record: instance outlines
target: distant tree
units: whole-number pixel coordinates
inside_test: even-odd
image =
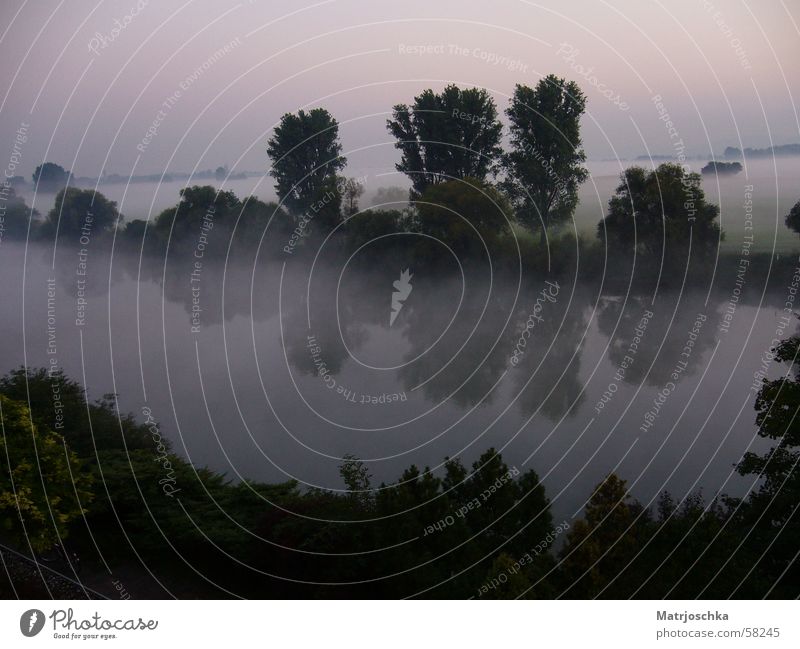
[[[29,543],[35,551],[44,551],[68,535],[69,524],[87,512],[85,506],[94,498],[90,489],[91,482],[76,455],[67,448],[63,437],[46,428],[36,426],[31,420],[30,412],[25,404],[0,395],[0,498],[1,526],[6,534],[11,536],[19,546],[24,547]]]
[[[408,191],[400,187],[379,187],[371,201],[370,207],[375,210],[397,210],[405,208],[408,202]]]
[[[364,193],[364,185],[355,178],[347,178],[342,185],[343,190],[344,216],[351,216],[358,212],[359,208],[359,199]]]
[[[549,74],[533,88],[517,84],[506,113],[510,121],[510,151],[503,156],[503,165],[507,175],[504,185],[522,220],[532,228],[540,228],[542,243],[546,238],[548,227],[571,217],[577,204],[579,186],[589,175],[583,164],[586,158],[580,135],[580,120],[585,110],[586,98],[575,82],[569,82]]]
[[[307,112],[301,110],[296,114],[285,113],[268,143],[267,151],[272,163],[270,174],[276,181],[275,189],[283,204],[295,215],[302,215],[336,183],[337,172],[346,166],[346,158],[341,155],[342,148],[338,138],[338,123],[326,109],[317,108]]]
[[[216,180],[221,181],[225,179],[228,174],[228,170],[227,166],[220,166],[216,168],[214,174]]]
[[[69,183],[71,179],[71,174],[58,164],[46,162],[41,165],[37,166],[32,176],[34,185],[38,191],[45,192],[56,192],[65,188]]]
[[[739,174],[742,170],[742,165],[738,162],[733,162],[729,163],[716,161],[711,161],[701,169],[701,175],[714,175],[725,176]]]
[[[692,254],[701,256],[715,249],[720,237],[720,229],[716,221],[719,210],[717,206],[707,202],[699,174],[686,172],[680,164],[664,163],[652,172],[639,167],[631,167],[622,174],[621,181],[609,203],[608,215],[598,224],[598,232],[601,239],[606,239],[610,247],[631,250],[635,247],[640,254],[661,258],[662,245],[673,251],[688,244],[690,233],[692,240]]]
[[[4,186],[0,184],[0,228],[3,233],[1,238],[18,239],[25,239],[28,234],[29,221],[31,221],[31,229],[34,233],[38,225],[37,220],[39,216],[38,211],[29,209],[22,197],[17,195],[13,186]]]
[[[345,454],[342,459],[342,464],[338,466],[340,474],[347,488],[349,497],[365,508],[370,509],[374,501],[374,496],[371,485],[371,475],[366,465],[354,455],[350,454]]]
[[[54,207],[50,211],[42,230],[43,234],[52,235],[57,233],[61,236],[70,237],[80,236],[84,227],[88,227],[91,237],[113,229],[124,217],[118,212],[116,202],[108,200],[103,194],[89,189],[83,190],[73,187],[60,190],[56,196]]]
[[[788,228],[797,233],[800,233],[800,201],[798,201],[791,209],[785,218],[785,223]]]
[[[415,199],[422,195],[430,186],[456,179],[474,178],[482,182],[497,171],[497,163],[501,154],[500,142],[502,127],[498,119],[495,103],[486,90],[477,88],[461,89],[451,83],[439,95],[429,88],[415,98],[411,107],[401,103],[393,107],[393,120],[387,120],[387,127],[396,140],[395,147],[402,152],[401,162],[396,165],[397,170],[407,174],[412,183],[411,198]]]

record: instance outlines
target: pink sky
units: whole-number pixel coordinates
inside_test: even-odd
[[[350,173],[391,171],[398,155],[383,124],[394,103],[411,101],[425,87],[440,88],[449,82],[487,87],[503,111],[515,83],[534,85],[543,74],[553,73],[579,81],[590,101],[583,131],[587,155],[596,159],[671,152],[672,141],[652,97],[659,94],[689,154],[721,153],[727,145],[761,147],[800,140],[797,108],[792,92],[800,87],[797,63],[800,58],[800,10],[786,1],[765,2],[681,0],[547,1],[496,0],[492,2],[411,0],[400,3],[336,0],[327,2],[245,1],[235,5],[210,1],[137,0],[95,3],[4,1],[0,10],[3,54],[0,147],[10,155],[19,125],[30,124],[20,169],[27,177],[42,159],[53,160],[81,175],[144,173],[211,168],[224,163],[246,170],[266,170],[265,140],[281,114],[306,106],[325,105],[341,123],[341,137],[350,162]],[[126,25],[114,35],[115,21]],[[214,55],[228,44],[229,52]]]

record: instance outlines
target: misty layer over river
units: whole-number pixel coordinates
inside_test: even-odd
[[[494,274],[485,264],[460,265],[442,252],[444,268],[408,267],[369,245],[352,257],[261,255],[248,260],[198,262],[189,255],[157,262],[130,251],[110,254],[111,242],[53,246],[4,243],[1,251],[2,372],[18,366],[57,367],[86,386],[91,400],[116,391],[121,412],[132,412],[141,422],[147,406],[178,454],[238,479],[281,481],[292,478],[309,485],[342,490],[337,468],[346,453],[365,460],[376,484],[395,480],[411,463],[438,472],[445,457],[459,456],[470,463],[490,446],[501,451],[510,468],[535,469],[544,481],[557,521],[577,513],[595,484],[611,471],[628,480],[633,494],[646,503],[667,488],[678,497],[700,489],[709,500],[717,492],[743,495],[753,482],[736,475],[733,466],[747,450],[763,451],[767,443],[757,437],[753,401],[762,376],[776,377],[787,369],[771,361],[770,348],[797,330],[793,299],[799,281],[797,257],[768,255],[742,272],[737,254],[720,257],[714,277],[691,278],[654,291],[655,283],[575,280],[576,275]]]

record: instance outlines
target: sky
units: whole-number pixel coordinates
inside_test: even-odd
[[[283,113],[324,105],[338,120],[349,173],[392,174],[399,155],[384,125],[394,103],[410,103],[425,87],[439,90],[449,83],[487,88],[503,113],[516,83],[532,85],[549,72],[577,81],[589,99],[581,130],[587,155],[594,160],[630,158],[645,154],[675,154],[678,141],[688,155],[721,155],[726,146],[759,147],[800,141],[796,93],[800,86],[800,1],[678,0],[467,1],[259,0],[225,3],[209,0],[31,1],[3,0],[0,10],[2,66],[0,80],[0,165],[13,156],[16,173],[28,177],[42,160],[55,161],[79,176],[146,174],[207,169],[226,164],[235,170],[267,171],[266,140]],[[20,145],[20,128],[27,139]]]

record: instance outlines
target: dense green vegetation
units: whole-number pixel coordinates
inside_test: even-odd
[[[627,168],[615,193],[609,203],[608,214],[598,226],[598,234],[617,252],[637,251],[644,260],[678,256],[682,266],[688,253],[701,257],[712,254],[720,242],[721,232],[716,220],[719,213],[718,207],[706,201],[699,174],[687,173],[679,164],[663,163],[654,172],[638,167]]]
[[[232,481],[210,469],[194,467],[172,451],[146,407],[142,423],[117,411],[113,394],[89,404],[81,387],[61,374],[16,370],[0,382],[3,463],[0,472],[0,508],[5,512],[2,539],[24,551],[42,551],[59,539],[81,554],[85,574],[101,570],[99,556],[119,569],[155,572],[166,584],[179,583],[185,596],[318,597],[554,597],[657,598],[796,597],[797,585],[795,512],[800,494],[797,466],[800,448],[796,416],[800,401],[799,373],[763,384],[756,406],[760,434],[778,443],[764,456],[747,454],[736,468],[761,480],[745,501],[721,495],[709,504],[696,494],[677,502],[666,492],[652,509],[631,498],[624,481],[611,473],[591,494],[581,518],[554,522],[544,488],[536,473],[511,467],[491,448],[468,468],[457,458],[447,459],[440,471],[410,466],[395,483],[375,485],[365,464],[347,455],[341,464],[342,490],[303,488],[294,481],[276,484]],[[800,348],[800,338],[791,338],[775,350],[778,360],[793,362]],[[54,419],[53,388],[57,389],[63,416]]]

